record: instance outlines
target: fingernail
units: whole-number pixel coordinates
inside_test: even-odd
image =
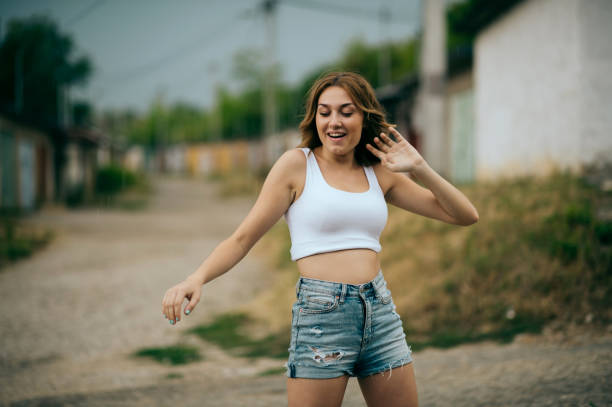
[[[165,314],[163,315],[166,320],[167,318],[167,316]]]
[[[189,315],[191,311],[188,309],[185,311],[186,316],[187,315]]]
[[[169,320],[169,322],[172,326],[174,323],[174,321],[173,320]]]

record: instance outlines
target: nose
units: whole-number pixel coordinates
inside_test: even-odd
[[[341,126],[340,115],[337,113],[332,113],[330,119],[330,126],[335,128]]]

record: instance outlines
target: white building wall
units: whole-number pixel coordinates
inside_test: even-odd
[[[578,16],[579,26],[579,55],[581,63],[580,84],[582,90],[580,100],[580,106],[581,118],[580,122],[582,139],[581,152],[584,159],[590,162],[612,161],[612,0],[582,0],[580,4]]]
[[[478,178],[488,178],[501,175],[514,175],[546,172],[555,167],[577,167],[583,160],[581,149],[581,137],[584,128],[580,123],[581,117],[580,101],[585,91],[580,76],[582,66],[589,61],[581,61],[580,24],[586,24],[579,16],[580,0],[527,0],[514,8],[479,34],[475,46],[475,77],[476,161]]]

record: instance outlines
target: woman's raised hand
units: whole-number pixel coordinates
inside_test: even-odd
[[[389,127],[389,129],[394,135],[397,141],[392,140],[390,137],[383,133],[378,137],[373,138],[378,148],[377,148],[368,143],[366,146],[370,152],[380,159],[382,165],[391,171],[396,172],[408,172],[412,171],[418,166],[422,164],[424,160],[418,152],[396,129]]]
[[[169,321],[171,325],[173,325],[179,322],[181,317],[181,308],[185,298],[189,300],[189,302],[185,308],[185,315],[189,315],[193,310],[199,301],[201,296],[202,284],[194,279],[187,278],[182,282],[168,289],[165,294],[162,301],[162,313]]]

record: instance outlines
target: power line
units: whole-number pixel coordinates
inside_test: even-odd
[[[198,68],[194,71],[192,75],[187,76],[184,80],[174,84],[174,88],[173,88],[175,92],[184,90],[187,85],[193,85],[200,82],[201,78],[203,77],[202,72],[210,69],[212,63],[208,62],[203,65],[198,65]],[[254,19],[250,19],[249,22],[250,23],[245,30],[245,34],[243,42],[247,43],[247,40],[252,38],[251,36],[252,32],[256,25]]]
[[[145,76],[159,69],[166,64],[178,61],[184,54],[190,53],[195,49],[200,50],[209,45],[212,41],[217,39],[220,35],[235,27],[231,24],[236,18],[241,19],[245,12],[242,11],[234,16],[229,21],[225,21],[214,30],[183,45],[169,53],[126,72],[111,74],[104,78],[115,82],[115,84],[120,83],[139,77]]]
[[[303,1],[305,0],[284,0],[280,3],[293,7],[324,12],[340,14],[351,17],[369,20],[382,18],[380,16],[381,10],[369,9],[365,9],[356,7],[339,5],[331,2],[325,2],[313,0]],[[385,19],[385,23],[398,24],[405,24],[408,17],[404,18],[392,15]]]
[[[105,0],[94,0],[89,6],[78,13],[71,18],[67,20],[64,24],[66,26],[72,25],[84,18],[94,10],[107,1]]]

